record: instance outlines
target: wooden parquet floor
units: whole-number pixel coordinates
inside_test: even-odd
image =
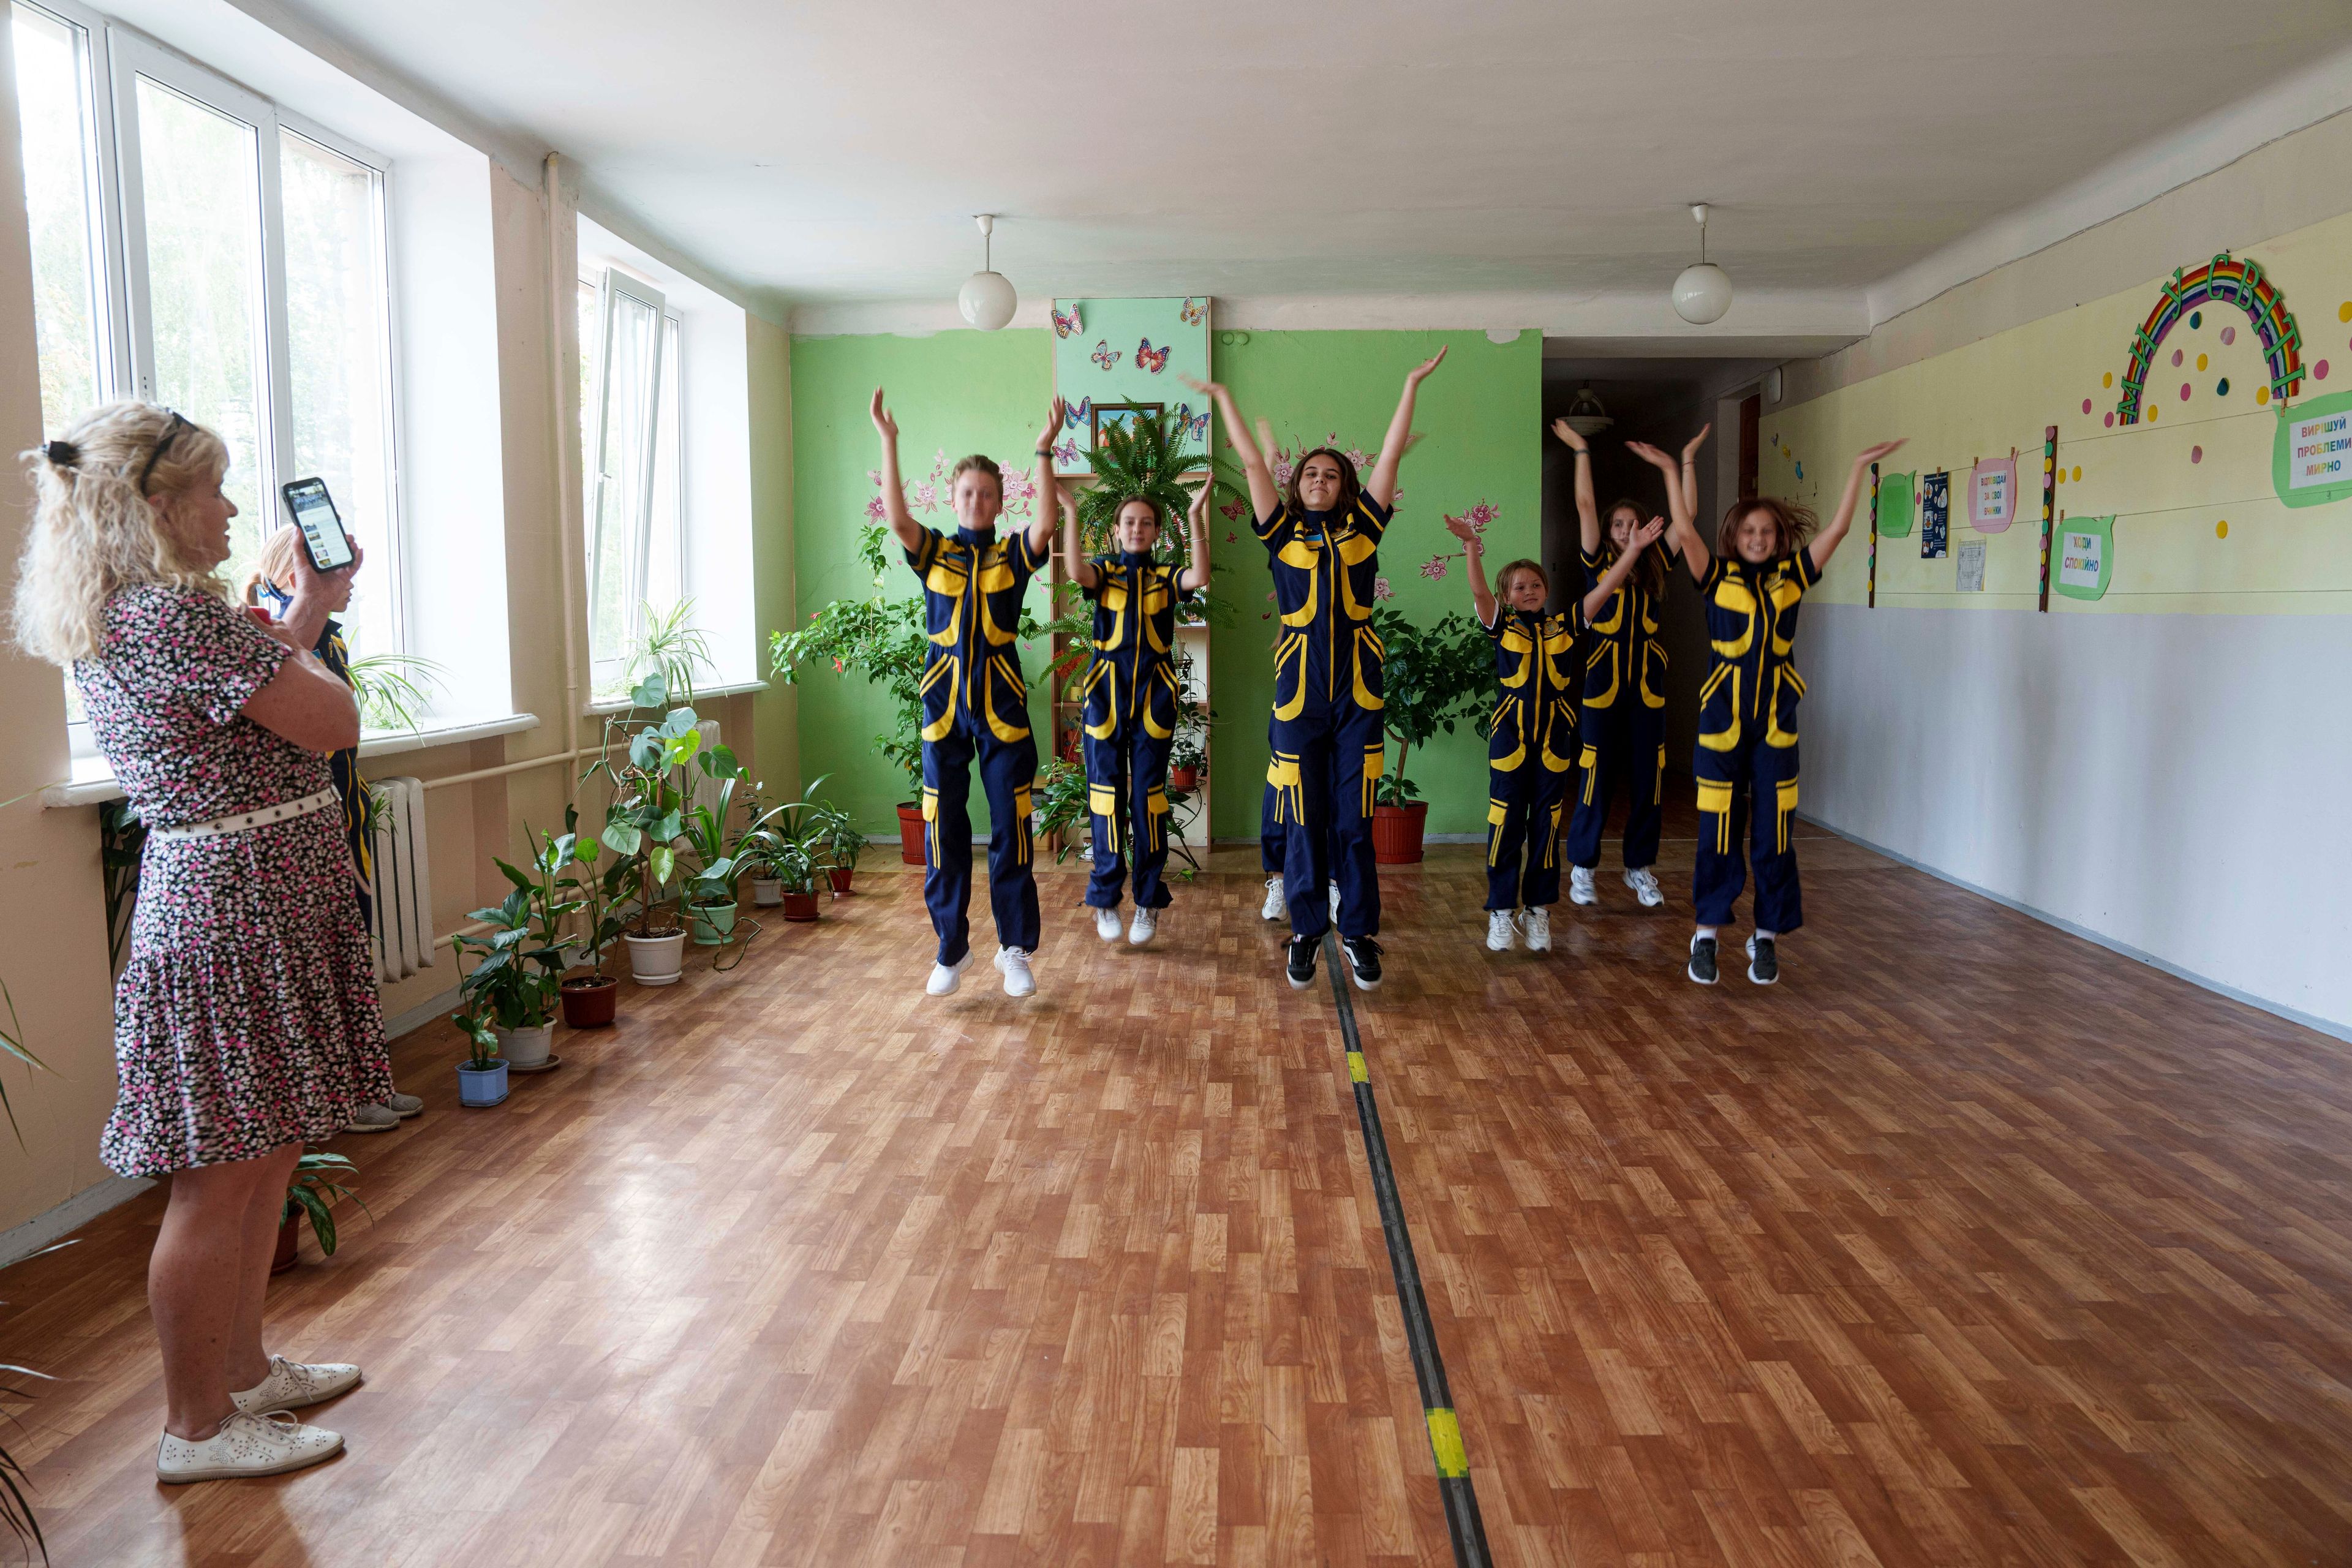
[[[94,1221],[75,1247],[0,1272],[0,1356],[57,1373],[16,1429],[60,1565],[1445,1563],[1451,1556],[1328,989],[1284,986],[1249,856],[1219,856],[1144,952],[1097,943],[1054,877],[1037,999],[1007,1000],[982,959],[952,1000],[920,995],[928,938],[913,879],[877,874],[815,928],[774,926],[740,971],[624,994],[620,1026],[557,1039],[565,1064],[486,1112],[454,1106],[454,1035],[437,1026],[401,1042],[400,1075],[432,1108],[394,1135],[342,1139],[373,1215],[272,1289],[278,1349],[363,1363],[369,1382],[309,1417],[349,1436],[345,1458],[282,1480],[160,1489],[151,1479],[161,1392],[142,1284],[160,1192]],[[1553,955],[1484,952],[1475,855],[1450,848],[1387,882],[1390,983],[1356,1011],[1496,1562],[1526,1564],[2352,1563],[2352,1077],[2343,1045],[2228,1002],[1832,839],[1805,844],[1811,927],[1787,943],[1782,985],[1692,987],[1679,976],[1687,902],[1645,914],[1604,866],[1600,910],[1559,909]],[[1687,888],[1687,844],[1670,846],[1663,880]]]

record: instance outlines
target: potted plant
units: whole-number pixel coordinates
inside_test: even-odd
[[[1371,626],[1385,649],[1383,728],[1398,746],[1393,767],[1385,768],[1376,788],[1372,826],[1375,861],[1380,864],[1409,864],[1423,859],[1426,804],[1406,773],[1412,749],[1427,745],[1439,731],[1454,732],[1457,721],[1482,710],[1494,683],[1491,647],[1485,634],[1459,612],[1448,613],[1433,626],[1423,629],[1385,606],[1375,610]]]
[[[783,846],[788,844],[813,854],[820,826],[834,808],[808,798],[831,777],[823,774],[804,790],[801,800],[762,809],[756,793],[752,796],[752,814],[732,847],[739,876],[752,879],[755,902],[767,907],[785,903],[786,884]]]
[[[614,791],[600,841],[631,865],[627,883],[638,899],[635,921],[623,931],[634,977],[642,984],[674,984],[681,974],[686,931],[674,914],[662,914],[666,889],[676,868],[676,842],[685,831],[689,767],[701,748],[701,734],[692,708],[677,708],[628,737],[625,757],[616,761],[611,755],[618,719],[607,719],[604,748],[583,775],[583,784],[602,772],[611,779]],[[657,669],[631,690],[631,700],[637,708],[662,709],[668,692],[665,676]]]
[[[558,865],[565,864],[561,853],[568,851],[569,869],[560,884],[583,917],[580,934],[565,945],[568,954],[584,950],[584,959],[572,959],[572,965],[585,961],[589,973],[563,977],[559,987],[563,1023],[573,1028],[610,1026],[615,1018],[619,980],[603,971],[602,961],[606,951],[619,940],[626,923],[619,907],[626,898],[633,862],[620,857],[599,870],[604,846],[596,837],[579,835],[577,807],[566,805],[564,833],[549,846],[551,852],[559,852]]]
[[[509,1095],[509,1065],[499,1057],[498,1037],[488,1024],[463,1010],[451,1016],[468,1041],[469,1059],[457,1065],[461,1107],[486,1108],[500,1104]]]
[[[453,1016],[471,1037],[487,1029],[502,1065],[527,1071],[547,1064],[562,973],[568,965],[561,923],[579,906],[562,899],[551,864],[551,847],[533,860],[534,878],[502,859],[493,861],[515,886],[499,905],[472,911],[472,918],[488,926],[487,932],[459,935],[455,942],[460,952],[476,953],[479,961],[459,984],[462,1010]]]
[[[814,845],[824,866],[833,894],[837,897],[849,895],[853,890],[855,869],[867,840],[846,811],[827,802],[819,806]]]
[[[339,1242],[330,1200],[349,1197],[366,1213],[365,1202],[333,1178],[352,1174],[357,1167],[345,1156],[323,1152],[306,1152],[299,1156],[281,1208],[281,1224],[270,1272],[277,1275],[295,1267],[299,1252],[300,1218],[307,1214],[323,1256],[333,1256]]]
[[[818,864],[807,842],[777,834],[768,848],[769,861],[780,884],[784,917],[788,921],[803,923],[816,921],[821,917],[817,897]]]
[[[715,804],[691,804],[684,813],[683,851],[688,867],[683,902],[693,939],[698,945],[719,945],[730,939],[738,910],[736,882],[746,867],[737,855],[738,843],[729,833],[736,790],[744,781],[744,771],[730,749],[722,745],[696,754],[695,765],[718,784]]]

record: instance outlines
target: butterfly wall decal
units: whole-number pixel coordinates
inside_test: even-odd
[[[1105,372],[1110,372],[1122,356],[1120,352],[1108,349],[1107,340],[1098,340],[1097,346],[1089,357]]]
[[[1066,428],[1073,431],[1090,428],[1091,414],[1091,397],[1085,397],[1074,405],[1067,405],[1066,412]]]
[[[1079,302],[1072,300],[1066,312],[1057,307],[1049,307],[1052,320],[1057,337],[1067,338],[1082,331]]]
[[[1206,300],[1197,301],[1188,296],[1180,311],[1180,320],[1185,325],[1199,325],[1204,321],[1206,312]]]
[[[1167,345],[1154,351],[1147,337],[1141,340],[1136,356],[1136,363],[1151,374],[1158,374],[1165,370],[1170,351]]]

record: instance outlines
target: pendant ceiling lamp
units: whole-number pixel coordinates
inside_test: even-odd
[[[1732,283],[1726,271],[1706,259],[1706,228],[1709,209],[1707,204],[1698,202],[1689,209],[1700,227],[1701,260],[1685,268],[1672,286],[1672,303],[1677,314],[1690,323],[1702,325],[1715,323],[1727,313],[1732,300]]]
[[[1589,439],[1615,423],[1601,401],[1591,390],[1588,381],[1575,395],[1563,420],[1580,435]]]
[[[976,215],[976,221],[983,237],[983,268],[971,275],[959,291],[958,302],[961,315],[972,327],[992,331],[1003,328],[1011,320],[1019,302],[1015,289],[1007,279],[989,267],[990,247],[994,214]]]

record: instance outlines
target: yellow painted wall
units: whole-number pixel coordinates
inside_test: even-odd
[[[1759,482],[1765,493],[1801,499],[1826,514],[1835,504],[1852,454],[1868,443],[1904,435],[1910,443],[1885,465],[1889,470],[1951,472],[1954,516],[1947,557],[1921,560],[1920,530],[1878,542],[1878,603],[1882,607],[2032,608],[2039,564],[2039,468],[2044,426],[2058,426],[2056,507],[2065,516],[2116,516],[2110,587],[2095,602],[2051,595],[2051,613],[2340,614],[2352,609],[2352,500],[2291,509],[2273,490],[2273,447],[2281,407],[2267,398],[2268,370],[2246,314],[2227,304],[2205,304],[2194,329],[2185,315],[2164,340],[2150,368],[2142,424],[2110,423],[2137,331],[2170,276],[2169,268],[2085,302],[1901,365],[1763,416]],[[2305,376],[2294,405],[2352,390],[2352,215],[2342,215],[2238,248],[2235,254],[2259,261],[2299,321]],[[1965,522],[1968,472],[1977,458],[2006,457],[2013,447],[2020,457],[2020,517],[2006,532],[1980,536]],[[1826,602],[1863,603],[1867,581],[1866,496],[1852,538],[1833,561],[1818,597]],[[1956,592],[1959,544],[1982,538],[1987,543],[1984,592]],[[2211,258],[2211,249],[2175,257],[2173,266],[2194,269]]]

